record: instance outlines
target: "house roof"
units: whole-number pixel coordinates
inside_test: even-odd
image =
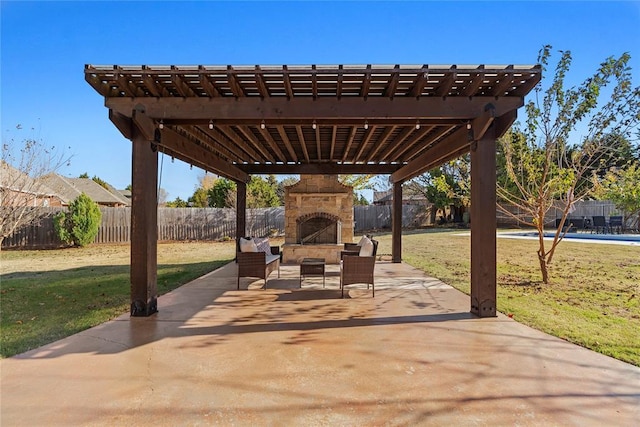
[[[8,189],[17,192],[43,196],[54,196],[55,192],[40,180],[32,178],[32,177],[9,164],[3,160],[0,160],[0,187]]]
[[[376,173],[391,174],[391,182],[403,182],[470,150],[471,141],[478,141],[493,124],[496,136],[501,136],[516,118],[516,110],[524,104],[524,96],[540,81],[542,69],[537,65],[417,65],[197,66],[85,66],[85,79],[104,99],[111,120],[126,138],[134,139],[134,127],[160,151],[206,170],[238,181],[247,182],[251,173],[295,174]]]
[[[393,199],[393,190],[388,190],[384,191],[373,191],[373,203],[376,204],[387,203],[391,203]],[[411,188],[407,188],[406,191],[403,191],[402,199],[405,201],[428,201],[424,194],[418,193],[411,190]]]
[[[102,205],[109,205],[130,204],[128,201],[126,202],[117,197],[91,179],[87,178],[70,178],[61,176],[57,174],[50,174],[42,178],[45,184],[49,187],[66,203],[71,202],[83,192],[95,202]]]
[[[124,204],[128,206],[129,205],[131,204],[130,193],[130,191],[126,190],[119,190],[107,183],[105,183],[106,187],[107,190],[111,193]],[[129,197],[127,197],[127,192],[129,195]]]

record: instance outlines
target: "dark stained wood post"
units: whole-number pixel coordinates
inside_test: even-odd
[[[240,181],[236,182],[237,190],[237,194],[236,199],[237,203],[236,222],[236,243],[240,237],[244,237],[246,232],[246,183]]]
[[[158,157],[156,146],[143,135],[134,125],[132,131],[132,204],[131,213],[131,270],[130,274],[131,286],[131,316],[149,316],[157,311],[157,189]]]
[[[480,317],[496,317],[496,285],[497,279],[496,256],[496,152],[495,125],[491,125],[480,140],[472,142],[471,149],[471,207],[470,211],[471,227],[471,313],[475,314]]]
[[[402,182],[395,182],[393,189],[392,226],[392,261],[399,264],[402,260]]]

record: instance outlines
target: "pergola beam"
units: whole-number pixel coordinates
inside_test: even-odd
[[[219,158],[213,153],[201,147],[168,127],[164,127],[161,131],[161,136],[160,140],[157,144],[162,147],[165,147],[174,152],[178,153],[186,159],[198,159],[204,167],[203,168],[208,171],[233,180],[243,182],[249,182],[249,177],[247,174],[230,163]]]
[[[436,144],[435,146],[418,157],[413,161],[392,174],[390,178],[391,182],[404,182],[429,170],[437,165],[442,164],[443,160],[453,152],[459,151],[462,148],[468,148],[470,142],[465,128],[460,128]]]
[[[108,108],[128,116],[136,106],[144,106],[147,115],[156,120],[192,120],[209,121],[222,120],[253,121],[256,126],[264,120],[269,125],[270,120],[282,121],[309,120],[359,120],[377,124],[384,123],[385,119],[414,121],[424,118],[439,120],[469,120],[478,116],[489,102],[496,107],[496,115],[499,116],[522,105],[522,97],[508,97],[498,98],[481,96],[477,97],[415,98],[411,97],[379,98],[349,98],[333,99],[321,98],[297,99],[293,102],[284,98],[239,97],[231,103],[227,98],[180,97],[162,98],[139,97],[129,98],[107,98],[105,103]]]
[[[225,147],[236,156],[240,158],[246,158],[244,153],[250,157],[251,161],[256,161],[261,160],[261,156],[254,150],[241,140],[232,132],[224,132],[223,127],[215,127],[212,129],[202,130],[207,135],[220,146]]]
[[[240,134],[242,134],[245,140],[249,142],[249,146],[260,152],[269,162],[275,162],[276,160],[274,155],[268,151],[264,145],[258,143],[254,143],[255,137],[251,133],[250,129],[244,126],[236,126],[236,128]]]
[[[310,161],[309,155],[304,136],[301,126],[296,126],[296,134],[297,132],[299,142],[302,149],[304,158],[307,163]]]
[[[109,110],[109,118],[110,120],[126,139],[132,140],[133,136],[132,132],[132,128],[133,122],[131,118],[124,115],[116,112],[112,110]]]
[[[391,174],[404,165],[400,164],[352,164],[330,163],[292,164],[242,164],[236,165],[237,168],[250,175],[261,174],[273,174],[277,175],[292,174],[308,174],[312,175],[317,174],[352,174],[356,175],[361,174]]]
[[[482,139],[487,130],[493,122],[495,117],[495,107],[491,104],[487,104],[483,113],[468,124],[471,129],[460,128],[439,142],[408,164],[391,175],[391,182],[404,182],[441,164],[451,159],[454,154],[457,156],[467,151],[472,140],[476,141]]]

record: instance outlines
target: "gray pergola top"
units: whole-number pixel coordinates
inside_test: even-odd
[[[290,174],[303,173],[389,173],[393,182],[402,182],[469,151],[471,142],[480,139],[488,127],[495,122],[497,136],[501,135],[516,118],[516,109],[523,105],[524,96],[540,81],[541,66],[428,66],[398,65],[394,66],[358,65],[316,66],[102,66],[85,65],[85,78],[104,98],[113,122],[127,138],[131,139],[131,120],[151,140],[155,140],[159,151],[222,176],[246,183],[249,174],[260,173]]]

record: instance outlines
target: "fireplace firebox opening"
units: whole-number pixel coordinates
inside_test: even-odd
[[[307,244],[337,244],[341,243],[341,222],[339,218],[330,214],[320,212],[305,215],[297,219],[297,230],[296,243],[304,245]]]

